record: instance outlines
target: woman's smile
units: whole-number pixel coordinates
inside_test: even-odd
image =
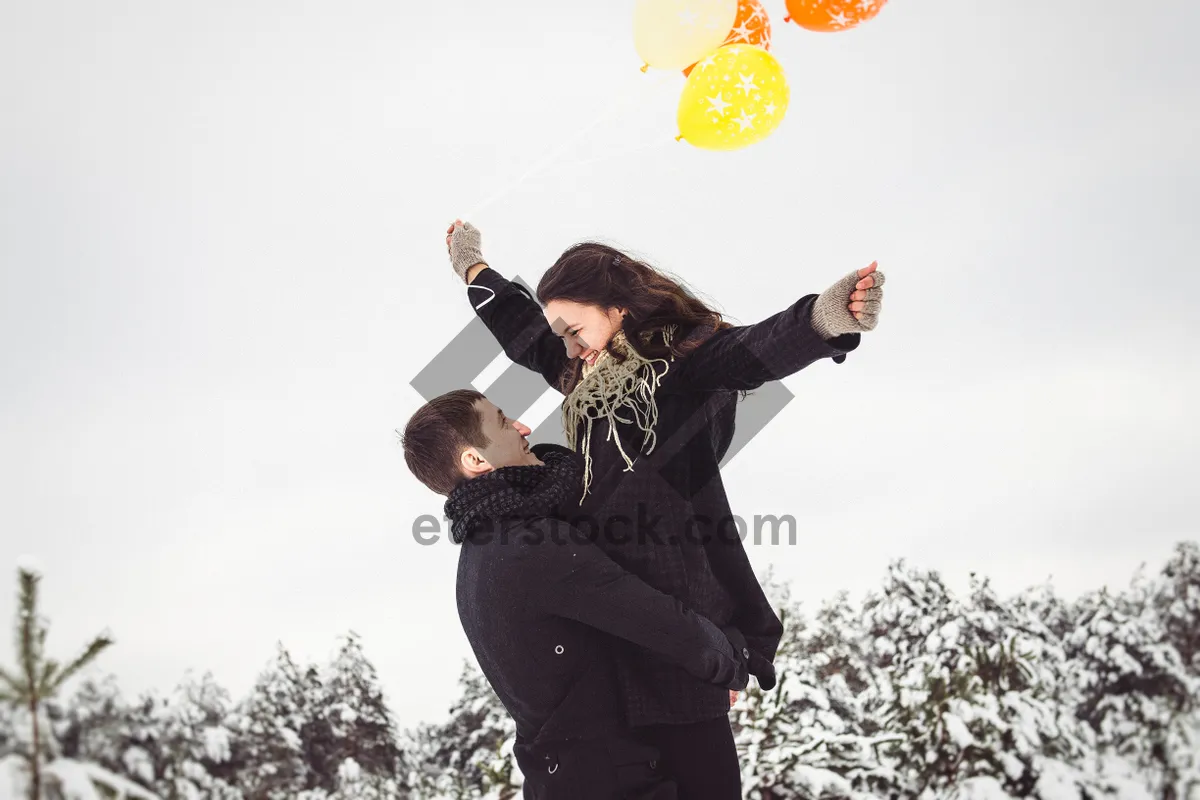
[[[599,351],[593,351],[588,355],[584,359],[589,366],[593,366],[599,354]]]

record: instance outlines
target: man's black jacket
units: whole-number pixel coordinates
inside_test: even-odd
[[[539,444],[532,448],[545,465],[506,467],[461,483],[446,501],[446,515],[452,522],[452,537],[461,544],[457,582],[457,601],[461,623],[483,673],[516,723],[519,745],[528,746],[612,735],[627,727],[614,666],[614,637],[645,649],[651,656],[682,668],[696,679],[730,689],[742,690],[748,683],[746,642],[735,628],[721,629],[617,565],[605,552],[557,516],[562,503],[578,504],[581,457],[557,444]]]

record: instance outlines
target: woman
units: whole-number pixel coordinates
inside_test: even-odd
[[[585,456],[584,490],[577,527],[591,527],[597,541],[621,566],[719,625],[736,625],[747,638],[751,671],[765,690],[774,686],[773,660],[783,629],[750,566],[725,495],[718,466],[732,438],[737,396],[828,357],[839,363],[878,322],[884,278],[874,265],[847,275],[820,295],[807,295],[783,311],[755,325],[734,326],[668,277],[608,246],[587,242],[568,249],[539,281],[536,300],[488,265],[482,255],[480,231],[458,220],[446,231],[453,270],[466,282],[477,313],[513,361],[535,371],[564,395],[563,422],[569,445]],[[679,779],[681,797],[740,798],[740,771],[728,719],[729,694],[627,647],[616,654],[626,720],[663,752],[665,767]]]

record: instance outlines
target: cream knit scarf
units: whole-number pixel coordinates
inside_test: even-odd
[[[586,422],[582,451],[585,459],[583,494],[579,504],[587,496],[592,476],[590,446],[593,421],[605,416],[609,423],[608,440],[615,440],[616,446],[627,465],[625,472],[632,471],[634,462],[626,453],[616,432],[617,423],[633,424],[644,432],[642,452],[649,454],[655,447],[655,432],[658,416],[655,394],[661,380],[669,368],[669,360],[661,358],[648,359],[637,352],[629,343],[622,328],[615,333],[607,348],[603,350],[594,365],[584,365],[581,379],[562,404],[564,429],[569,447],[577,452],[577,434],[581,422]],[[640,339],[647,344],[655,333],[661,333],[665,343],[669,345],[677,327],[672,325],[660,330],[644,332]],[[626,357],[620,364],[608,355],[613,349]],[[625,408],[634,418],[620,415]],[[656,364],[662,364],[661,372],[657,369]]]

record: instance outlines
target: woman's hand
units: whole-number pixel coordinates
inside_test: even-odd
[[[865,316],[870,315],[877,316],[881,307],[882,297],[882,286],[884,282],[884,274],[877,272],[877,261],[869,266],[860,270],[856,274],[861,279],[855,286],[856,291],[851,293],[848,308],[854,315],[857,320],[863,321]]]
[[[737,700],[739,693],[730,689],[730,706],[733,707]]]
[[[826,340],[840,335],[873,330],[877,326],[883,297],[884,274],[877,271],[877,261],[868,266],[849,274],[821,294],[814,305],[812,319],[813,328]]]
[[[487,267],[481,251],[481,232],[469,223],[464,223],[460,220],[456,220],[447,230],[446,241],[452,267],[457,275],[465,282],[469,282],[469,273],[472,267],[482,264]]]

